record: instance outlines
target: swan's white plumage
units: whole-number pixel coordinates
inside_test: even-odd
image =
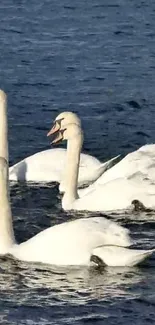
[[[105,250],[104,245],[113,245],[130,246],[130,238],[127,230],[120,226],[112,222],[100,217],[96,218],[85,218],[68,222],[48,228],[27,241],[19,245],[15,244],[12,223],[12,219],[11,208],[9,200],[8,179],[8,174],[7,151],[8,146],[7,135],[7,125],[6,102],[1,100],[5,94],[0,90],[0,124],[0,133],[1,137],[0,146],[0,153],[3,157],[0,157],[0,253],[3,254],[9,253],[19,259],[24,261],[39,262],[60,265],[89,265],[93,253],[99,258],[104,260],[103,262],[107,261],[108,265],[112,262],[111,261],[108,254],[107,258],[107,250]],[[121,265],[127,264],[126,260],[121,250],[119,258]],[[135,256],[137,253],[137,263],[140,263],[139,252],[135,252],[134,250],[130,250],[130,255]],[[153,250],[149,250],[140,256],[143,259],[151,254]],[[103,249],[101,247],[97,253],[97,247],[102,245]]]
[[[26,158],[9,168],[9,179],[15,181],[25,181],[46,182],[50,182],[55,181],[60,183],[60,191],[65,191],[65,183],[63,177],[65,172],[64,167],[66,163],[66,149],[51,149],[40,152]],[[109,168],[116,162],[118,156],[104,163],[102,163],[94,157],[90,155],[81,153],[80,158],[80,164],[78,182],[78,186],[86,185],[95,181]],[[64,129],[65,124],[71,123],[75,123],[76,125],[81,126],[81,121],[75,113],[69,112],[64,112],[59,115],[59,120],[55,122],[54,128],[54,132],[60,129]]]
[[[155,144],[149,144],[141,147],[137,150],[133,152],[130,153],[126,156],[119,162],[105,173],[98,178],[94,185],[103,184],[117,178],[123,178],[121,177],[130,178],[135,175],[133,174],[140,173],[143,178],[147,178],[151,181],[155,181]]]
[[[79,265],[80,266],[89,266],[91,263],[91,256],[94,255],[100,258],[105,265],[110,266],[132,266],[137,264],[144,260],[154,252],[154,250],[138,250],[127,248],[131,243],[129,235],[127,230],[102,217],[96,217],[92,218],[85,218],[68,222],[51,227],[41,232],[29,240],[19,245],[14,245],[8,252],[18,259],[30,262],[39,262],[49,264],[64,266],[70,265],[73,266]],[[127,247],[120,247],[114,245],[122,245]]]
[[[152,184],[146,180],[147,181],[142,181],[138,179],[133,179],[129,180],[124,178],[115,179],[104,184],[101,184],[96,187],[91,187],[85,190],[78,190],[79,195],[79,199],[72,202],[69,202],[65,195],[62,200],[62,207],[66,210],[70,210],[74,209],[77,210],[100,211],[110,211],[117,210],[117,211],[121,210],[130,209],[132,200],[136,199],[142,202],[145,206],[150,207],[155,207],[155,184]]]
[[[67,150],[66,173],[66,190],[62,200],[62,207],[66,210],[77,210],[100,211],[125,210],[131,207],[131,202],[135,199],[140,200],[146,207],[155,207],[155,187],[153,181],[143,173],[150,169],[152,170],[154,165],[153,161],[154,157],[153,152],[153,145],[148,146],[131,154],[126,157],[119,163],[106,172],[95,182],[86,189],[77,191],[77,179],[79,164],[79,156],[83,140],[83,133],[80,126],[73,124],[67,124],[63,133],[63,139],[67,140]],[[145,168],[140,168],[140,161]],[[118,166],[122,166],[123,164],[126,165],[124,169]],[[129,164],[129,173],[127,168]],[[105,182],[101,182],[104,178]],[[130,159],[131,161],[131,169],[130,166]],[[115,172],[118,168],[118,173]],[[150,158],[150,157],[152,157],[152,162]]]
[[[13,181],[23,181],[46,182],[57,182],[61,183],[63,176],[64,167],[66,163],[66,149],[60,148],[54,148],[56,149],[51,149],[39,152],[31,156],[26,158],[9,168],[9,179]],[[78,185],[81,186],[93,182],[104,173],[104,171],[111,167],[114,161],[117,160],[118,156],[104,163],[100,163],[100,161],[93,156],[81,153],[80,159],[80,163]],[[60,190],[63,191],[63,183]]]
[[[95,247],[103,245],[110,245],[129,246],[131,243],[127,230],[112,222],[102,217],[96,217],[92,218],[84,218],[60,224],[49,228],[41,232],[29,240],[12,249],[10,253],[21,260],[41,262],[46,263],[60,265],[89,265],[92,252]]]
[[[5,93],[1,90],[0,91],[0,254],[6,254],[12,245],[15,244],[15,240],[13,230],[12,223],[12,219],[11,208],[9,202],[8,179],[8,167],[7,169],[8,161],[8,139],[7,141],[8,127],[6,110],[7,108],[7,98]]]
[[[1,141],[0,146],[0,157],[4,157],[8,162],[8,146],[7,137],[8,129],[7,118],[6,111],[7,101],[7,97],[5,93],[0,89],[0,118],[1,116],[0,123],[0,141]]]
[[[155,252],[155,249],[153,249],[148,252],[148,250],[132,250],[127,248],[114,246],[104,246],[100,247],[99,247],[93,250],[93,254],[96,255],[101,258],[102,262],[109,266],[119,266],[117,267],[124,266],[134,266],[138,264],[136,263],[140,263],[143,261],[150,255],[152,255],[153,252]]]
[[[153,208],[155,207],[155,147],[154,143],[149,145],[146,145],[133,152],[129,154],[122,160],[110,169],[105,172],[100,178],[90,186],[83,190],[79,190],[78,192],[80,199],[76,205],[76,209],[87,209],[91,211],[96,211],[96,209],[101,211],[118,210],[129,208],[131,203],[133,199],[137,199],[141,201],[145,205],[148,207]]]

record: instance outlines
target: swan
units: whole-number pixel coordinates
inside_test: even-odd
[[[151,181],[155,181],[155,144],[147,144],[132,152],[126,155],[123,159],[110,169],[106,171],[106,173],[102,175],[96,180],[95,185],[99,184],[103,184],[116,178],[121,177],[132,178],[132,176],[136,176],[140,174],[143,178],[144,179],[148,179]]]
[[[0,173],[0,255],[9,254],[20,260],[30,262],[39,262],[48,264],[52,264],[64,266],[69,265],[89,265],[95,261],[100,264],[112,266],[132,266],[138,264],[151,255],[155,251],[154,249],[146,250],[129,249],[131,242],[128,230],[105,218],[99,217],[84,218],[59,224],[42,231],[30,239],[20,244],[16,243],[14,235],[8,185],[8,148],[7,131],[6,96],[4,92],[0,90]]]
[[[60,186],[60,191],[64,191],[63,177],[63,173],[66,157],[66,149],[60,148],[54,148],[43,151],[37,153],[24,159],[16,164],[9,168],[9,179],[13,181],[22,181],[49,182],[53,181],[61,183]],[[106,170],[112,166],[119,156],[115,157],[104,163],[102,163],[96,158],[92,156],[87,154],[81,153],[80,161],[79,176],[78,185],[80,186],[87,185],[92,182],[98,179]],[[56,121],[54,128],[57,131],[61,124],[62,119],[66,124],[73,123],[81,125],[81,121],[75,113],[69,112],[64,112],[62,118],[60,117],[59,121]]]
[[[117,178],[132,178],[134,175],[134,178],[141,176],[141,178],[149,179],[151,181],[155,181],[155,144],[147,144],[132,152],[128,154],[122,159],[118,163],[116,159],[120,158],[120,155],[116,156],[112,164],[106,169],[102,175],[97,178],[96,181],[94,179],[94,186],[106,183],[109,181],[112,181]],[[60,130],[65,129],[65,125],[69,124],[78,124],[81,128],[81,123],[75,123],[73,119],[71,123],[70,120],[66,118],[66,111],[58,115],[55,120],[52,129],[48,132],[48,136],[53,134]],[[88,189],[84,191],[86,193]],[[78,115],[77,118],[78,120]]]
[[[8,253],[20,260],[28,262],[38,262],[55,265],[64,266],[88,266],[95,262],[95,264],[110,266],[133,266],[140,263],[151,255],[152,255],[155,249],[145,250],[139,250],[127,248],[131,243],[128,230],[118,225],[113,222],[102,217],[98,217],[84,218],[59,224],[42,231],[30,239],[18,245],[15,242],[12,224],[12,220],[8,189],[8,165],[6,160],[4,157],[0,157],[0,212],[1,216],[0,223],[0,254],[3,255]]]
[[[131,207],[131,202],[135,199],[140,201],[148,207],[155,207],[155,188],[154,184],[147,179],[143,179],[141,175],[133,177],[129,179],[121,177],[116,178],[102,184],[95,185],[95,183],[91,185],[86,189],[77,191],[77,183],[79,164],[80,153],[83,141],[83,134],[82,130],[80,126],[75,124],[67,124],[62,131],[62,129],[56,133],[56,137],[53,141],[53,143],[57,143],[58,141],[67,140],[67,162],[65,170],[65,175],[64,177],[66,185],[66,189],[62,199],[62,206],[64,210],[78,210],[101,211],[122,210],[127,209]],[[48,135],[52,135],[53,131],[49,131]]]

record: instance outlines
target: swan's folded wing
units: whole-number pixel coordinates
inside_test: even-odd
[[[129,230],[117,224],[117,223],[107,219],[104,217],[92,217],[90,218],[85,218],[76,220],[77,223],[75,227],[79,227],[79,231],[81,234],[81,238],[83,241],[83,243],[87,240],[89,244],[89,247],[94,248],[100,245],[113,245],[122,246],[126,247],[131,245],[131,240],[129,234]],[[83,234],[83,239],[82,237]]]
[[[141,250],[112,246],[103,246],[101,247],[95,248],[91,257],[91,260],[95,262],[96,263],[101,264],[109,266],[133,266],[141,263],[155,252],[155,249],[147,250]]]
[[[134,177],[131,179],[119,178],[101,185],[96,186],[96,190],[93,186],[90,186],[89,191],[82,190],[78,192],[80,198],[74,202],[72,209],[78,210],[99,211],[114,211],[121,212],[122,210],[131,209],[131,202],[136,199],[142,202],[146,207],[153,208],[155,207],[155,188],[154,184],[148,180],[144,181],[139,177]]]
[[[103,163],[96,164],[96,166],[92,166],[92,168],[88,168],[85,163],[79,166],[81,167],[79,170],[79,187],[86,186],[90,185],[91,184],[100,178],[104,173],[115,165],[118,161],[120,157],[120,155],[119,155]]]
[[[150,179],[151,180],[155,181],[155,168],[154,170],[155,162],[155,144],[150,144],[148,145],[142,146],[142,147],[135,151],[130,153],[127,155],[119,162],[111,168],[105,173],[101,175],[101,176],[96,182],[96,184],[105,184],[105,183],[115,179],[116,178],[125,177],[129,177],[134,173],[138,172],[138,171],[146,175],[146,177]]]

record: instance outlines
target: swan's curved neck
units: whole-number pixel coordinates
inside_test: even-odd
[[[76,199],[78,199],[77,187],[78,179],[79,168],[80,160],[80,155],[83,142],[83,136],[82,131],[80,135],[79,133],[78,136],[72,139],[69,139],[67,143],[67,155],[65,171],[64,183],[65,187],[65,193],[63,197],[62,204],[63,207],[65,208],[69,205],[73,203]]]

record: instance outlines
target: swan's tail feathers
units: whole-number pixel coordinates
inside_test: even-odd
[[[105,173],[108,169],[112,168],[118,161],[120,157],[120,155],[117,156],[111,159],[106,162],[102,163],[97,167],[95,169],[95,173],[94,171],[92,175],[92,171],[90,171],[90,176],[87,172],[87,182],[82,182],[84,183],[79,185],[81,186],[82,185],[87,185],[87,186],[91,184],[100,178],[101,175]]]
[[[121,155],[116,155],[118,156],[114,157],[111,159],[103,163],[98,167],[97,168],[100,173],[99,177],[106,171],[112,167],[117,163],[120,158]]]
[[[99,164],[100,165],[92,169],[90,167],[87,171],[87,173],[85,179],[81,180],[78,183],[78,188],[88,186],[99,179],[102,174],[103,174],[109,169],[115,165],[118,161],[120,157],[120,155],[117,156],[111,159],[106,162]],[[59,189],[60,191],[64,192],[64,186],[61,185]],[[80,167],[86,167],[81,165],[80,165]]]
[[[155,249],[147,250],[140,250],[127,248],[115,246],[100,246],[102,247],[95,248],[91,257],[91,261],[100,266],[102,265],[123,267],[128,266],[133,266],[137,265],[141,263],[155,252]]]

